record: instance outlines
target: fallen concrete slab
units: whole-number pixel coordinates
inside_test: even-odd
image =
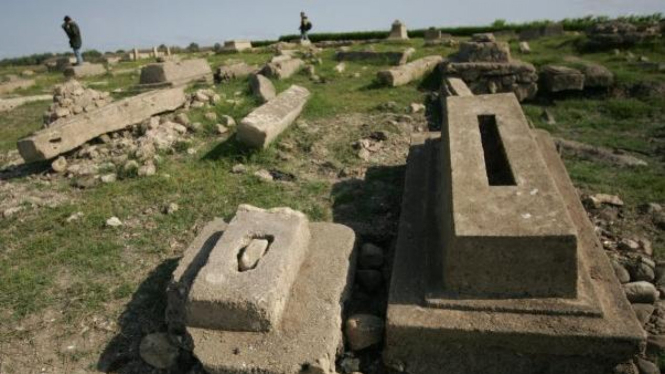
[[[261,69],[256,65],[250,65],[244,62],[240,62],[242,63],[237,63],[218,67],[215,76],[215,81],[220,82],[243,78],[251,75],[256,73]]]
[[[364,51],[340,51],[336,53],[336,61],[385,61],[394,65],[401,65],[406,64],[415,51],[412,47],[402,52],[386,52]]]
[[[9,111],[17,107],[31,102],[42,101],[53,100],[53,95],[37,95],[35,96],[29,96],[21,97],[6,99],[0,99],[0,112]]]
[[[281,252],[269,249],[254,269],[232,275],[229,268],[222,271],[232,277],[223,279],[216,272],[209,272],[210,261],[215,259],[228,241],[225,237],[231,233],[234,225],[244,231],[244,224],[249,223],[259,233],[263,232],[263,224],[277,225],[285,211],[290,214],[301,214],[286,208],[266,210],[241,205],[238,214],[262,216],[254,223],[246,222],[233,222],[227,226],[222,220],[216,220],[207,225],[185,252],[169,286],[168,297],[167,320],[171,334],[179,334],[208,374],[229,373],[244,373],[294,374],[310,371],[323,374],[335,374],[335,359],[337,351],[342,345],[342,305],[348,297],[353,276],[355,235],[352,230],[342,225],[326,223],[306,223],[310,235],[302,264],[293,271],[294,280],[283,300],[285,304],[276,328],[265,331],[233,330],[191,327],[185,317],[196,283],[211,279],[225,282],[213,292],[221,293],[233,291],[244,297],[256,298],[267,291],[257,287],[231,289],[226,282],[235,282],[243,278],[256,278],[263,287],[273,288],[268,278],[260,279],[262,275],[286,270],[272,267],[283,255],[285,260],[292,256],[289,252],[294,248],[286,245]],[[223,320],[225,313],[220,310],[218,318]],[[237,259],[229,258],[235,266]],[[280,237],[276,236],[273,243],[277,243]]]
[[[276,97],[260,107],[256,109],[243,119],[238,127],[237,132],[238,140],[251,147],[260,148],[265,148],[294,121],[300,114],[305,105],[309,99],[310,93],[306,88],[294,85],[287,90],[281,93]]]
[[[288,58],[277,60],[269,63],[265,65],[261,72],[264,76],[275,78],[280,80],[288,78],[292,76],[303,68],[305,64],[303,60],[295,58],[291,58],[287,56],[283,56]]]
[[[552,65],[547,65],[541,68],[539,82],[545,91],[553,93],[564,91],[579,91],[584,89],[585,76],[578,70],[564,66]]]
[[[65,68],[63,72],[65,77],[72,78],[81,78],[97,76],[106,74],[107,72],[106,68],[101,64],[85,63],[81,65],[75,65]]]
[[[377,78],[382,84],[394,87],[404,85],[419,79],[435,70],[440,63],[443,62],[444,58],[440,56],[429,56],[388,70],[384,70],[377,73]]]
[[[88,141],[106,133],[117,131],[140,122],[160,113],[172,111],[182,106],[186,102],[187,98],[182,88],[153,91],[111,103],[105,106],[87,113],[64,119],[54,122],[49,128],[41,130],[28,137],[19,140],[17,145],[20,154],[26,162],[47,160],[74,149]]]
[[[140,86],[147,87],[155,87],[176,86],[185,85],[195,81],[212,82],[213,75],[209,63],[204,59],[193,59],[181,61],[169,61],[162,63],[149,64],[141,69]]]
[[[530,130],[518,103],[512,94],[448,98],[443,133],[415,134],[407,165],[404,194],[389,297],[384,358],[387,365],[414,374],[446,373],[455,374],[531,374],[535,372],[588,374],[612,372],[615,365],[628,361],[644,347],[645,335],[629,304],[550,138],[545,132]],[[515,228],[521,237],[509,251],[518,250],[520,241],[536,240],[517,258],[498,249]],[[497,240],[484,242],[463,250],[467,258],[460,258],[462,249],[452,237],[468,236],[469,241],[480,240],[486,234],[497,235]],[[554,254],[557,259],[541,265],[526,262],[539,261]],[[512,176],[514,183],[508,178],[496,184],[495,176]],[[495,271],[493,282],[484,276]],[[475,256],[484,252],[490,257],[481,259]],[[489,116],[495,116],[496,126],[490,124]],[[549,283],[560,276],[563,282]],[[478,259],[469,270],[472,259]],[[543,238],[543,246],[535,244]],[[560,233],[562,241],[554,240]],[[495,126],[497,131],[486,131]]]
[[[29,79],[17,79],[4,82],[0,83],[0,95],[10,93],[18,89],[25,89],[31,87],[35,85],[35,80]]]

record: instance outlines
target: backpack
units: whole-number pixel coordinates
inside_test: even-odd
[[[304,26],[304,28],[306,31],[310,31],[312,28],[312,23],[309,21],[307,21]]]

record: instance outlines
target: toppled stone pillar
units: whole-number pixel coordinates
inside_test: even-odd
[[[443,93],[442,97],[455,96],[474,96],[473,92],[469,88],[462,79],[456,78],[447,78],[442,85],[442,93]]]
[[[429,56],[388,70],[384,70],[377,73],[377,78],[382,84],[394,87],[404,85],[416,80],[420,79],[425,75],[430,73],[437,68],[440,63],[444,60],[442,56]]]
[[[249,65],[244,62],[237,63],[218,67],[215,76],[215,81],[220,82],[243,78],[255,73],[256,73],[261,69],[256,65]]]
[[[412,374],[440,373],[457,374],[531,374],[535,372],[588,374],[611,372],[615,365],[628,361],[645,346],[645,334],[626,299],[553,144],[547,132],[531,131],[515,95],[505,94],[445,98],[443,132],[415,135],[408,160],[404,193],[388,304],[384,358],[388,366],[405,369]]]
[[[224,46],[222,50],[222,52],[241,52],[246,50],[250,50],[252,47],[251,41],[247,40],[231,40],[229,41],[225,41]]]
[[[238,140],[251,147],[260,148],[265,148],[280,134],[295,121],[309,99],[310,93],[306,88],[294,85],[252,112],[242,120],[237,130]]]
[[[390,35],[389,33],[388,40],[407,40],[409,39],[406,26],[401,22],[401,21],[397,20],[392,24]]]
[[[199,81],[212,82],[213,75],[209,63],[204,59],[193,59],[181,61],[169,61],[162,63],[149,64],[141,69],[140,82],[141,86],[159,87],[184,85],[194,81]]]
[[[342,306],[349,293],[355,237],[352,230],[344,226],[327,223],[310,223],[302,213],[287,208],[261,209],[246,205],[241,205],[232,221],[227,225],[221,220],[215,220],[205,227],[187,250],[174,273],[168,291],[167,320],[171,333],[180,335],[208,374],[227,373],[300,373],[309,369],[323,374],[334,373],[336,352],[342,341]],[[248,251],[252,251],[255,262],[250,269],[241,266]]]
[[[292,76],[303,68],[305,64],[303,60],[295,58],[286,58],[282,60],[277,60],[269,63],[260,71],[264,76],[276,78],[280,80],[288,78]]]
[[[547,92],[551,92],[553,93],[563,91],[579,91],[584,89],[584,75],[578,70],[564,66],[552,65],[547,65],[542,67],[540,73],[540,81],[541,85]]]
[[[30,136],[18,141],[18,149],[25,162],[47,160],[74,149],[88,141],[106,133],[117,131],[161,113],[175,110],[185,104],[186,96],[182,88],[153,91],[118,101],[84,114],[82,114],[53,123],[50,127],[39,131]]]
[[[106,68],[101,64],[84,63],[81,65],[76,65],[68,67],[64,71],[64,75],[69,78],[82,78],[103,75],[107,73]]]
[[[264,76],[259,74],[251,75],[249,81],[251,92],[252,90],[253,95],[260,99],[263,104],[273,99],[276,95],[276,90],[274,86],[270,80]]]

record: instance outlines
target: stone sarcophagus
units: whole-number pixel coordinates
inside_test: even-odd
[[[390,366],[413,374],[428,373],[466,374],[607,373],[618,364],[628,361],[645,346],[645,336],[625,297],[548,134],[530,129],[514,93],[492,95],[448,97],[444,102],[444,121],[441,132],[415,136],[409,157],[387,316],[385,361]]]

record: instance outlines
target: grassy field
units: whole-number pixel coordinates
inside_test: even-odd
[[[203,123],[206,130],[194,135],[189,145],[196,153],[177,152],[163,155],[157,175],[146,178],[130,178],[84,190],[75,190],[67,179],[39,174],[0,182],[0,186],[19,185],[30,191],[49,190],[65,198],[55,207],[26,205],[23,211],[0,221],[0,373],[22,373],[21,364],[33,371],[60,372],[72,369],[94,370],[102,353],[126,328],[125,318],[129,312],[158,319],[138,328],[143,334],[163,329],[164,287],[177,259],[201,227],[214,217],[231,218],[240,203],[267,208],[286,205],[304,212],[313,220],[339,221],[348,205],[357,205],[355,220],[370,223],[388,217],[394,221],[401,194],[402,164],[408,145],[409,130],[387,117],[380,105],[394,101],[396,119],[405,114],[410,103],[423,103],[428,93],[418,89],[419,83],[391,89],[377,87],[373,79],[383,64],[347,62],[344,74],[335,71],[334,50],[324,50],[318,57],[322,62],[315,71],[326,83],[313,83],[304,73],[275,84],[280,91],[295,83],[309,88],[313,95],[297,125],[291,127],[266,151],[247,151],[232,136],[228,139],[214,135],[214,123],[204,118],[205,110],[191,110],[190,119]],[[647,168],[618,168],[583,160],[564,159],[574,182],[582,191],[618,194],[626,201],[625,216],[638,222],[638,205],[649,202],[665,203],[665,170],[662,149],[665,132],[665,98],[615,98],[598,95],[578,95],[559,99],[541,99],[524,105],[525,113],[534,124],[564,138],[596,145],[630,150],[650,163]],[[533,54],[513,56],[538,65],[564,61],[569,55],[604,64],[615,73],[620,86],[642,81],[665,81],[665,74],[650,72],[611,53],[580,54],[575,47],[578,35],[532,41]],[[0,154],[14,150],[16,141],[41,127],[42,114],[49,104],[40,101],[0,115]],[[239,120],[259,104],[250,96],[246,79],[213,87],[219,94],[242,102],[233,104],[223,100],[211,111]],[[397,140],[387,163],[380,160],[366,162],[358,158],[352,143],[376,131],[384,131]],[[85,79],[100,91],[128,90],[138,82],[138,72]],[[448,47],[424,47],[421,38],[402,44],[378,44],[375,50],[397,50],[411,46],[417,49],[416,57],[435,54],[448,55],[456,50]],[[626,228],[635,235],[652,239],[658,257],[665,256],[665,234],[650,227],[627,223]],[[213,67],[234,59],[259,64],[269,59],[271,52],[207,56]],[[50,92],[53,85],[64,80],[56,73],[38,73],[36,86],[17,94],[23,95]],[[261,168],[293,174],[295,181],[266,183],[251,175]],[[663,44],[631,51],[636,55],[646,55],[653,61],[665,61]],[[361,184],[350,183],[342,175],[353,169],[368,170],[368,178]],[[558,124],[549,126],[541,119],[542,108],[549,108]],[[118,228],[106,228],[104,222],[115,215],[125,224]],[[237,175],[230,171],[238,162],[246,165],[251,172]],[[162,214],[163,207],[174,202],[181,208],[173,215]],[[68,222],[67,218],[80,211],[84,214],[78,221]],[[116,69],[138,68],[136,63],[121,63]],[[391,206],[387,208],[376,203],[375,196]],[[7,68],[0,75],[15,73],[17,69]]]

